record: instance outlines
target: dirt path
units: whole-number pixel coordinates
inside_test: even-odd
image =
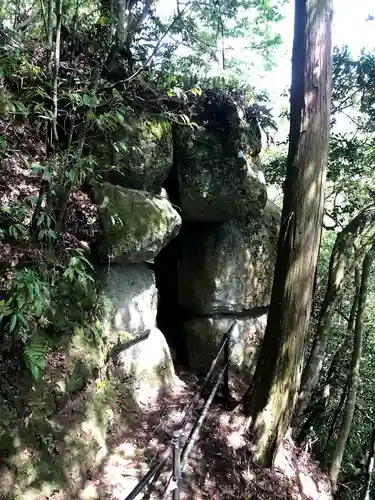
[[[329,484],[326,477],[320,472],[309,456],[298,449],[288,437],[278,454],[273,471],[261,469],[251,462],[242,436],[243,424],[241,417],[237,417],[231,423],[230,414],[214,403],[189,460],[188,465],[183,475],[181,500],[224,500],[229,499],[256,500],[295,500],[300,499],[329,500]],[[112,432],[107,445],[113,451],[102,468],[89,477],[80,497],[86,500],[98,499],[107,500],[124,500],[140,479],[148,470],[150,464],[163,452],[170,442],[173,430],[177,427],[183,415],[183,411],[192,396],[195,386],[191,381],[186,384],[178,385],[173,391],[159,397],[155,403],[145,405],[140,419],[135,419],[132,426],[124,427],[120,421],[117,429]],[[168,460],[166,470],[160,477],[150,499],[161,499],[171,464]],[[145,498],[140,494],[137,499]]]

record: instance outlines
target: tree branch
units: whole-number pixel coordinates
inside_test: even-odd
[[[160,47],[163,41],[167,35],[171,30],[178,20],[180,20],[183,16],[191,7],[193,3],[193,0],[189,0],[184,7],[177,16],[174,17],[174,18],[167,28],[163,35],[159,39],[154,49],[151,54],[147,59],[145,63],[135,72],[128,78],[116,83],[111,87],[114,87],[121,83],[128,83],[141,73],[149,64],[153,58]]]

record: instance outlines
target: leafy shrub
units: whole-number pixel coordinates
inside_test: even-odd
[[[73,253],[64,260],[41,265],[38,271],[31,267],[26,267],[14,273],[11,287],[5,298],[0,305],[0,320],[4,331],[12,335],[16,342],[21,343],[23,347],[25,365],[34,378],[39,378],[44,368],[44,356],[47,347],[56,341],[56,334],[64,332],[73,328],[75,324],[82,324],[89,317],[89,313],[94,304],[96,291],[92,271],[92,266],[79,250]],[[95,330],[95,336],[99,337],[99,332]]]

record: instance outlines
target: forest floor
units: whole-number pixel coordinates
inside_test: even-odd
[[[244,420],[240,415],[225,411],[220,404],[213,404],[192,451],[182,477],[181,500],[232,500],[329,500],[331,496],[331,488],[328,478],[320,471],[318,466],[305,451],[297,447],[290,437],[286,438],[281,446],[272,469],[262,469],[251,461],[243,437]],[[146,403],[142,409],[140,418],[126,419],[128,424],[120,423],[116,431],[112,432],[107,445],[112,451],[103,468],[89,476],[80,495],[80,499],[124,500],[148,470],[151,463],[158,458],[170,443],[173,430],[177,428],[196,387],[196,378],[188,375],[183,383],[178,383],[173,390],[160,396],[151,403]],[[148,498],[153,499],[161,499],[171,467],[170,460],[155,485],[150,497],[143,497],[147,489],[137,496],[137,500]],[[198,417],[204,401],[200,401],[197,412],[193,415],[194,422]],[[59,500],[58,491],[52,500]]]

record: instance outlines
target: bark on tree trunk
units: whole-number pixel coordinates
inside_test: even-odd
[[[302,375],[301,386],[299,397],[299,406],[301,411],[305,408],[310,398],[312,393],[318,382],[322,367],[325,353],[326,341],[330,326],[332,317],[337,299],[341,291],[343,282],[348,266],[349,253],[351,250],[355,241],[374,226],[375,218],[375,206],[371,205],[358,214],[338,235],[331,256],[329,270],[329,277],[325,297],[320,312],[318,324],[312,349],[309,358]]]
[[[361,359],[364,316],[367,298],[367,294],[369,277],[372,264],[375,257],[375,242],[370,250],[366,255],[363,262],[360,292],[358,303],[358,307],[355,328],[354,344],[352,354],[351,367],[347,379],[348,394],[342,422],[336,444],[332,454],[329,470],[329,474],[332,482],[335,487],[340,469],[353,418],[356,403],[357,389],[359,378],[360,363]]]
[[[271,464],[279,444],[289,425],[299,385],[305,340],[310,315],[315,273],[322,225],[330,114],[331,78],[331,44],[332,0],[296,0],[292,70],[290,139],[282,216],[272,294],[267,326],[259,359],[248,396],[244,402],[244,410],[250,418],[253,457],[260,465],[267,466]]]
[[[369,455],[366,466],[365,477],[365,488],[361,497],[361,500],[370,500],[370,493],[372,481],[372,476],[374,467],[375,457],[375,425],[374,423],[371,438],[369,451]]]

